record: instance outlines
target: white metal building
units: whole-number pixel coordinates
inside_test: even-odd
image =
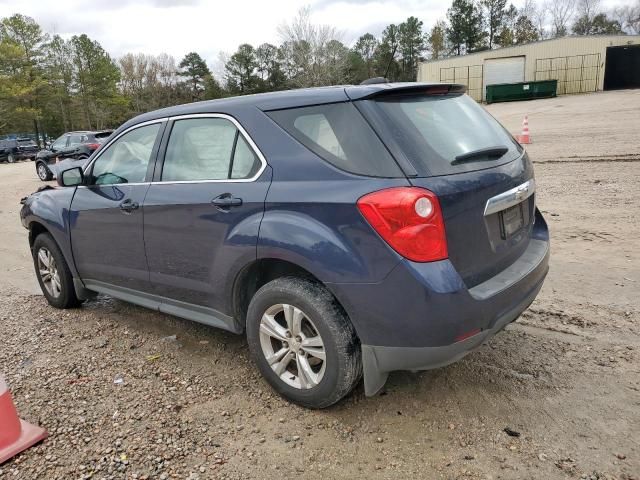
[[[418,81],[462,83],[467,86],[469,95],[479,101],[484,100],[487,86],[492,84],[525,82],[554,79],[558,80],[558,94],[573,93],[581,93],[621,88],[640,88],[640,35],[599,35],[595,36],[572,36],[535,42],[528,44],[485,51],[421,63],[418,72]]]

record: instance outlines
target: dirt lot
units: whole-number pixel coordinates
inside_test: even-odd
[[[492,105],[488,109],[513,132],[518,132],[522,116],[528,112],[534,143],[528,150],[537,164],[538,200],[552,231],[551,271],[542,292],[529,311],[486,346],[448,368],[416,374],[394,373],[383,395],[366,399],[361,388],[334,408],[317,412],[291,406],[272,393],[250,362],[244,338],[102,297],[78,310],[62,311],[51,309],[36,291],[25,233],[17,219],[18,199],[39,186],[32,163],[0,164],[0,217],[3,232],[0,244],[0,283],[5,294],[0,298],[0,370],[6,375],[23,418],[47,427],[50,439],[0,467],[1,479],[144,478],[437,478],[486,479],[537,478],[640,479],[640,147],[640,90]],[[518,432],[519,436],[507,435],[505,428]],[[116,377],[124,378],[124,384],[113,384]]]

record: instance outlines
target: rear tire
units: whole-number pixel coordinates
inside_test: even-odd
[[[55,308],[64,309],[78,307],[81,303],[76,295],[73,283],[73,277],[61,251],[54,239],[47,233],[42,233],[36,237],[32,249],[32,254],[37,278],[43,293],[49,304]]]
[[[15,156],[14,158],[13,154],[8,154],[7,161],[9,163],[14,163],[15,161]]]
[[[324,286],[306,279],[295,277],[282,277],[268,283],[259,289],[251,300],[247,314],[247,339],[252,356],[261,373],[276,392],[285,398],[304,407],[316,409],[325,408],[339,401],[355,387],[362,377],[362,369],[360,345],[354,328],[341,307]]]
[[[41,181],[48,181],[52,180],[53,176],[51,172],[45,164],[44,162],[40,162],[36,163],[36,172]]]

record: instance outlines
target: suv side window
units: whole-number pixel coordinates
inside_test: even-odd
[[[123,135],[110,145],[94,162],[92,172],[92,183],[98,185],[144,182],[156,138],[162,123],[157,123],[134,129]]]
[[[74,134],[69,137],[69,146],[76,146],[81,144],[82,142],[82,135],[78,134]]]
[[[397,164],[384,145],[353,104],[349,102],[288,109],[266,112],[272,119],[299,142],[323,159],[341,170],[360,175],[395,178],[404,176]]]
[[[192,118],[194,119],[175,120],[167,146],[161,179],[163,181],[189,181],[238,179],[251,178],[259,169],[260,163],[254,152],[232,122],[223,118]]]
[[[51,148],[56,150],[60,150],[64,148],[66,146],[67,138],[68,138],[65,134],[54,141]]]

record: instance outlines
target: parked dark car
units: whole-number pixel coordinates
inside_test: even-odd
[[[38,149],[37,145],[31,138],[19,138],[17,139],[12,139],[0,140],[0,162],[14,163],[15,161],[27,159],[35,159]]]
[[[85,131],[69,132],[62,135],[54,141],[48,149],[41,150],[37,155],[36,160],[36,172],[39,178],[43,181],[51,180],[55,175],[55,169],[50,166],[64,159],[85,160],[105,142],[113,132],[112,130],[104,130],[102,131]]]
[[[247,336],[249,349],[261,373],[279,394],[306,407],[322,408],[339,401],[364,377],[365,394],[373,395],[383,387],[390,371],[441,368],[477,348],[519,316],[535,298],[548,271],[549,237],[545,220],[536,206],[534,172],[527,154],[511,135],[458,85],[412,83],[319,88],[240,97],[172,107],[138,116],[121,126],[85,168],[66,169],[58,178],[59,187],[38,192],[24,199],[20,217],[28,232],[38,281],[48,302],[56,308],[75,307],[96,292]]]

